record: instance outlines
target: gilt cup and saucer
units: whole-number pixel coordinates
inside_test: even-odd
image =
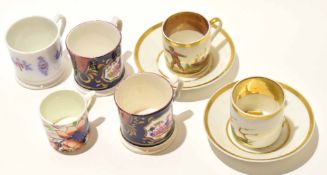
[[[209,86],[214,85],[222,81],[222,79],[231,68],[235,60],[235,48],[232,40],[225,30],[221,28],[222,24],[219,18],[214,18],[209,21],[201,15],[193,12],[182,12],[171,15],[166,20],[151,27],[142,34],[137,43],[135,49],[135,62],[140,72],[152,72],[160,75],[173,82],[177,79],[183,80],[184,84],[181,93],[180,99],[192,97],[185,97],[196,91],[200,91]]]
[[[301,94],[290,86],[283,83],[271,83],[272,80],[261,77],[253,77],[232,83],[226,85],[213,94],[208,103],[205,110],[204,123],[208,138],[212,145],[223,153],[236,159],[249,162],[271,162],[285,159],[297,153],[308,143],[314,132],[315,124],[313,113],[309,103]],[[271,84],[278,84],[276,86]]]

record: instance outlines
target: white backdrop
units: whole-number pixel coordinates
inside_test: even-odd
[[[150,1],[140,0],[135,1],[115,0],[88,0],[84,1],[60,0],[47,1],[43,0],[0,0],[0,56],[1,60],[0,77],[1,86],[0,93],[1,100],[0,105],[1,132],[0,151],[0,174],[102,174],[217,174],[263,173],[318,174],[323,174],[327,172],[324,166],[327,161],[327,127],[326,96],[327,82],[327,1],[323,0],[254,0],[250,1],[238,0],[177,0],[173,1],[163,0],[154,0]],[[93,140],[94,144],[86,151],[77,155],[62,155],[52,149],[48,142],[38,114],[38,107],[41,99],[47,94],[55,90],[64,89],[74,89],[72,75],[63,83],[51,89],[39,91],[34,91],[23,88],[16,83],[14,76],[14,67],[11,62],[4,40],[5,33],[10,24],[17,20],[26,16],[41,15],[51,18],[56,14],[60,13],[66,16],[67,24],[63,39],[69,30],[74,26],[84,21],[95,19],[109,20],[114,16],[120,17],[124,21],[122,51],[133,51],[138,38],[146,29],[164,19],[172,13],[185,10],[198,12],[209,18],[217,16],[223,20],[223,27],[230,35],[235,43],[236,51],[239,57],[240,67],[236,80],[254,75],[266,76],[288,84],[302,93],[311,104],[314,112],[319,133],[315,134],[315,141],[299,154],[286,161],[267,164],[250,164],[231,159],[212,149],[207,139],[203,123],[203,115],[207,100],[192,102],[175,102],[174,113],[179,114],[191,109],[193,115],[184,121],[175,144],[167,151],[159,155],[148,156],[133,154],[120,143],[118,114],[112,97],[98,98],[95,106],[90,113],[90,121],[96,120],[97,125],[97,136]],[[133,58],[128,60],[137,72]]]

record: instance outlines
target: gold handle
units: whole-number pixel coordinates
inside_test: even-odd
[[[210,20],[210,24],[214,29],[215,27],[215,30],[212,35],[211,37],[211,41],[215,38],[220,31],[222,27],[222,22],[220,18],[216,17],[215,17]],[[217,24],[218,22],[218,26]]]
[[[215,27],[217,28],[218,26],[215,24],[218,22],[222,24],[222,22],[220,18],[216,17],[214,19],[213,17],[210,21],[210,24]]]

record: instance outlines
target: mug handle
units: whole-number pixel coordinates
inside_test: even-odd
[[[96,95],[95,91],[91,91],[89,92],[84,96],[86,100],[87,104],[87,111],[89,112],[94,105],[96,100]]]
[[[111,23],[115,25],[121,33],[122,29],[123,25],[122,20],[115,16],[114,16],[111,21]]]
[[[184,82],[182,80],[178,79],[177,80],[175,83],[177,83],[177,86],[174,92],[173,97],[173,101],[175,101],[180,95],[180,93],[184,84]]]
[[[66,18],[62,15],[58,15],[54,17],[55,21],[56,22],[59,29],[60,36],[62,36],[63,33],[65,29],[66,23]]]
[[[222,28],[222,22],[220,18],[216,17],[215,17],[211,19],[210,22],[211,27],[215,27],[215,31],[213,33],[211,37],[211,41],[214,39],[221,30]],[[217,24],[218,22],[218,26]]]

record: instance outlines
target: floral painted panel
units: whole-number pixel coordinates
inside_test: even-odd
[[[171,111],[169,110],[160,117],[149,122],[147,126],[144,127],[145,133],[145,137],[144,139],[156,140],[161,139],[166,136],[172,126],[173,122],[173,116]]]
[[[16,67],[21,71],[32,71],[32,69],[31,64],[27,63],[25,60],[21,60],[18,58],[12,58],[12,60]]]
[[[83,146],[84,142],[85,144],[88,139],[89,133],[89,123],[86,114],[84,114],[82,118],[78,121],[76,121],[73,123],[69,125],[58,126],[54,125],[50,125],[46,123],[44,123],[48,137],[49,141],[53,148],[61,152],[70,152],[75,151]]]
[[[70,52],[71,57],[74,68],[74,77],[77,83],[82,87],[86,89],[93,90],[103,90],[108,89],[113,87],[120,82],[124,75],[124,67],[120,57],[121,49],[119,45],[115,50],[103,56],[94,58],[88,58],[79,56],[73,54],[75,53]]]

